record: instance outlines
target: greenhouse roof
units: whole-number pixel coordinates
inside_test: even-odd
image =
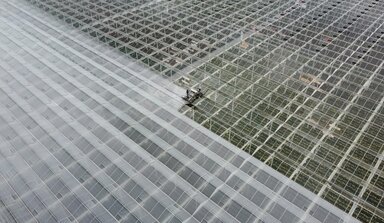
[[[11,0],[0,3],[0,104],[0,170],[0,221],[13,222],[229,222],[383,222],[384,186],[384,79],[382,66],[384,55],[383,3],[379,1],[295,1],[261,0],[196,1],[61,0]],[[204,96],[188,107],[182,99],[187,88],[203,89]]]

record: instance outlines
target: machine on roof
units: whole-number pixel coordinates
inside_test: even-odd
[[[181,98],[187,102],[186,104],[188,105],[192,105],[194,101],[195,101],[200,98],[204,96],[204,94],[201,90],[201,88],[196,89],[190,88],[192,89],[187,89],[186,92],[186,96],[185,96]]]

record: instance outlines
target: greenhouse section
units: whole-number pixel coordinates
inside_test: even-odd
[[[178,93],[169,93],[166,89],[171,106],[180,105],[180,112],[282,174],[317,195],[316,199],[329,202],[345,213],[363,222],[384,222],[384,208],[384,76],[383,62],[384,56],[384,3],[380,0],[295,0],[291,1],[273,0],[150,1],[108,0],[104,1],[88,0],[26,0],[26,5],[32,5],[46,16],[48,20],[55,20],[72,32],[78,31],[84,37],[103,43],[110,48],[101,48],[120,60],[129,59],[138,63],[129,66],[146,67],[169,82],[162,80],[162,87]],[[180,98],[188,88],[201,88],[206,94],[192,106],[183,106]],[[10,7],[17,8],[19,3],[10,3]],[[154,94],[164,94],[155,88]]]
[[[356,1],[335,2],[312,3],[308,2],[304,9],[299,7],[290,8],[281,13],[270,23],[228,50],[213,58],[188,74],[188,78],[205,89],[210,89],[207,98],[199,103],[196,109],[184,109],[183,113],[252,155],[305,187],[346,212],[351,214],[364,222],[382,222],[384,214],[384,171],[383,157],[384,153],[384,71],[382,67],[384,48],[382,38],[384,33],[382,8],[378,2]]]

